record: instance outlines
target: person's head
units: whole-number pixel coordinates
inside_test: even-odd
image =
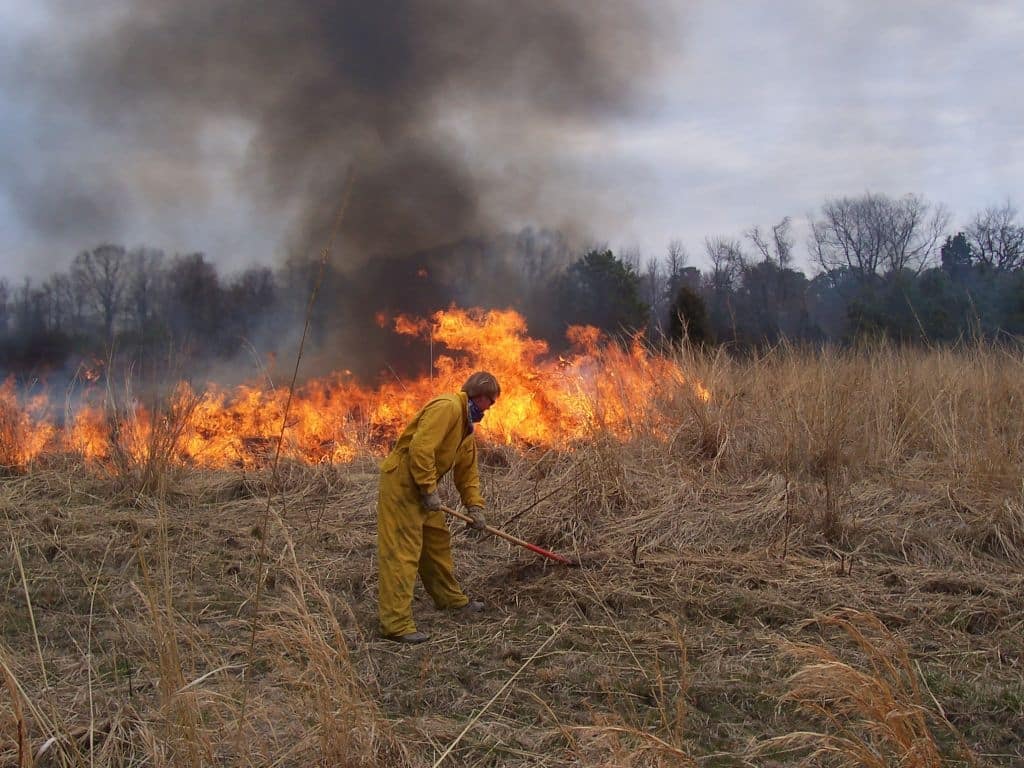
[[[470,375],[460,389],[466,393],[471,403],[479,413],[481,419],[484,412],[495,403],[501,392],[499,383],[494,375],[486,371],[477,371]]]

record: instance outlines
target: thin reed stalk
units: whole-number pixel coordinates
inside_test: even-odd
[[[268,535],[267,526],[270,520],[273,494],[292,401],[312,318],[312,313],[323,278],[325,269],[348,204],[355,175],[350,171],[346,180],[342,199],[335,218],[327,245],[322,251],[315,280],[312,287],[305,311],[303,331],[301,336],[275,447],[261,529],[263,533],[257,560],[258,569],[254,594],[247,667],[251,668],[256,648],[256,640],[259,623],[260,607],[265,577],[263,564],[266,553]],[[246,674],[239,711],[236,738],[236,752],[240,755],[251,676]]]

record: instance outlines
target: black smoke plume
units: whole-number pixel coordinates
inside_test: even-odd
[[[359,314],[372,323],[365,307],[438,306],[479,293],[497,304],[515,301],[493,285],[474,292],[468,280],[488,281],[488,270],[439,269],[438,248],[536,224],[586,236],[604,194],[571,163],[559,159],[591,129],[626,113],[651,71],[660,30],[668,27],[663,4],[638,0],[599,4],[574,0],[193,0],[144,0],[98,5],[104,12],[91,19],[77,3],[52,6],[76,19],[57,43],[27,51],[26,83],[103,134],[102,174],[68,172],[36,191],[24,190],[20,204],[27,220],[68,233],[80,218],[86,232],[97,232],[106,214],[113,224],[129,198],[137,209],[149,191],[118,176],[118,142],[136,158],[153,158],[158,167],[184,167],[202,173],[209,132],[237,125],[249,142],[240,187],[270,215],[287,217],[287,237],[278,250],[293,259],[314,259],[326,243],[350,171],[355,180],[333,261],[347,277],[342,298],[359,297]],[[405,262],[429,251],[430,275],[458,272],[451,281],[404,282],[404,274],[419,267]],[[83,165],[102,165],[83,144]]]
[[[294,212],[292,250],[314,251],[324,243],[350,167],[356,181],[344,228],[348,255],[406,252],[494,230],[510,213],[530,223],[557,224],[558,211],[531,210],[530,201],[545,198],[545,184],[577,198],[585,192],[560,178],[561,169],[542,170],[530,162],[533,155],[551,158],[551,144],[571,140],[573,132],[623,112],[648,69],[656,21],[651,3],[625,2],[596,4],[567,0],[265,0],[142,0],[71,36],[70,55],[44,57],[43,77],[98,126],[135,137],[150,152],[187,164],[199,162],[203,131],[217,120],[239,120],[253,128],[247,178],[271,207]],[[459,136],[496,136],[485,157],[473,157]]]

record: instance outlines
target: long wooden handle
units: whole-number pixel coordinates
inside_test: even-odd
[[[577,565],[574,561],[526,541],[496,528],[486,525],[483,529],[488,533],[534,552],[551,560],[572,566]],[[443,505],[440,509],[456,518],[470,524],[474,522],[470,516]]]

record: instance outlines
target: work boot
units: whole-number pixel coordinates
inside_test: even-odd
[[[464,615],[474,613],[479,613],[484,611],[486,606],[482,601],[470,600],[467,604],[456,609],[457,612]]]
[[[386,635],[385,639],[404,644],[417,644],[422,643],[430,639],[430,635],[424,632],[417,631],[401,635]]]

